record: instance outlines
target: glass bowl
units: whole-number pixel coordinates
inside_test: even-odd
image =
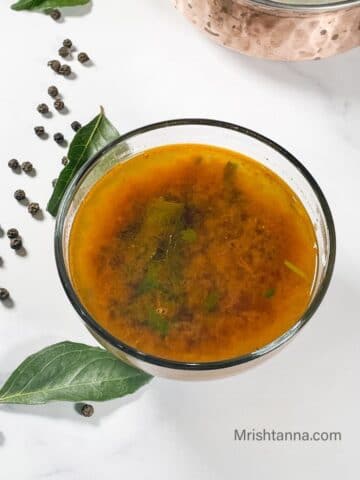
[[[118,357],[153,375],[182,379],[197,379],[218,378],[239,372],[244,367],[281,347],[299,332],[317,310],[327,290],[332,274],[335,260],[336,242],[334,223],[328,204],[318,184],[307,170],[297,159],[281,146],[256,132],[240,126],[224,122],[201,119],[183,119],[162,122],[140,128],[124,135],[110,144],[84,165],[68,187],[61,203],[57,219],[55,233],[55,252],[58,271],[65,290],[73,306],[98,342]],[[202,363],[188,363],[159,358],[140,351],[124,343],[110,334],[93,318],[82,304],[73,287],[69,272],[68,255],[69,237],[74,217],[81,202],[95,183],[115,165],[154,147],[183,143],[208,144],[240,152],[260,162],[280,176],[293,190],[302,201],[313,223],[318,245],[318,266],[311,297],[307,309],[292,328],[270,343],[257,350],[241,356],[221,361]]]

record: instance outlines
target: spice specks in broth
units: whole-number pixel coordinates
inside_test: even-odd
[[[74,220],[70,237],[70,273],[75,288],[83,304],[95,319],[114,336],[145,353],[173,360],[199,362],[224,360],[248,353],[269,343],[293,326],[305,311],[310,299],[312,283],[316,270],[317,250],[313,248],[316,241],[311,221],[297,196],[278,176],[260,164],[238,153],[205,145],[171,145],[147,151],[115,167],[94,186],[80,206]]]

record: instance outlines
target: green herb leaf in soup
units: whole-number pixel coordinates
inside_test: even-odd
[[[267,298],[271,298],[275,295],[276,291],[276,289],[274,288],[270,288],[264,292],[264,297]]]
[[[197,239],[197,234],[195,230],[191,228],[187,228],[181,232],[181,237],[184,242],[188,243],[192,243],[196,241]]]
[[[24,10],[47,10],[56,8],[69,7],[73,7],[88,4],[91,0],[19,0],[11,6],[12,9],[17,11]]]
[[[73,402],[86,401],[105,401],[131,394],[150,381],[152,377],[144,372],[121,361],[104,349],[71,342],[63,342],[48,347],[30,356],[14,371],[0,391],[0,404],[42,404],[52,401],[69,401]]]
[[[163,336],[166,336],[169,330],[169,323],[167,319],[162,315],[157,312],[153,309],[150,309],[148,313],[147,323],[148,323],[150,327],[159,333]]]
[[[284,263],[285,266],[294,273],[302,278],[306,280],[307,278],[306,274],[298,267],[294,264],[291,262],[287,260],[285,260]]]
[[[162,337],[167,335],[181,308],[183,295],[182,288],[183,242],[179,241],[184,230],[184,203],[168,201],[160,197],[152,200],[147,207],[142,223],[137,233],[132,240],[128,254],[133,255],[129,264],[137,266],[127,271],[127,280],[133,285],[137,285],[137,290],[129,306],[124,305],[123,308],[133,320],[140,324],[144,324]]]
[[[204,308],[206,312],[210,313],[216,311],[218,307],[220,296],[217,292],[213,291],[208,294],[205,299],[204,304]]]
[[[78,171],[84,164],[87,161],[112,141],[119,137],[119,133],[106,117],[102,108],[100,114],[89,123],[80,129],[76,134],[70,145],[68,155],[69,163],[62,171],[57,181],[52,195],[48,203],[47,209],[51,215],[56,216],[58,211],[59,206],[66,189],[73,178]]]

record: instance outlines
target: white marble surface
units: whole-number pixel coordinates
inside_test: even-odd
[[[0,253],[5,262],[0,271],[0,283],[10,289],[16,305],[11,309],[0,307],[0,383],[26,355],[49,343],[65,339],[93,343],[65,297],[56,274],[52,244],[54,221],[46,214],[44,221],[34,221],[12,197],[13,190],[23,187],[31,198],[45,205],[51,191],[51,180],[58,175],[62,150],[51,141],[37,141],[31,128],[44,122],[51,133],[61,129],[69,136],[71,120],[88,121],[103,104],[109,116],[122,132],[151,122],[176,117],[210,117],[234,122],[256,129],[287,147],[313,172],[327,196],[334,214],[338,235],[337,267],[329,293],[314,319],[290,345],[264,364],[237,377],[216,382],[184,383],[158,379],[133,397],[96,406],[96,416],[87,420],[76,414],[71,403],[36,407],[0,406],[0,478],[16,480],[80,480],[130,478],[135,480],[164,479],[228,480],[270,478],[284,480],[359,478],[359,415],[360,253],[359,243],[360,165],[360,50],[319,62],[299,64],[272,63],[242,56],[223,49],[203,37],[174,10],[170,0],[94,0],[94,7],[84,16],[72,15],[59,25],[43,15],[11,12],[8,0],[0,3],[1,127],[0,158],[0,223],[5,229],[14,226],[20,228],[28,254],[26,258],[17,257],[9,248],[7,238],[0,238]],[[232,441],[234,427],[285,430],[341,430],[341,443],[245,443]],[[96,64],[89,69],[73,62],[78,77],[74,82],[56,78],[45,65],[64,37],[71,37],[79,48],[90,53]],[[63,93],[71,113],[42,122],[34,108],[40,101],[47,100],[46,87],[55,82]],[[6,166],[11,157],[32,161],[38,170],[35,178],[15,175]]]

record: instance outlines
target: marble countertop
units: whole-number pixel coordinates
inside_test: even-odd
[[[83,17],[75,11],[61,25],[42,15],[11,12],[9,0],[0,3],[1,124],[0,161],[0,226],[20,228],[28,255],[19,258],[9,249],[6,237],[0,238],[0,255],[5,259],[0,271],[0,283],[11,291],[15,303],[12,309],[0,305],[0,385],[24,357],[48,344],[67,339],[95,344],[66,299],[57,276],[53,253],[53,220],[47,213],[42,221],[36,221],[11,198],[14,190],[21,187],[44,208],[61,166],[62,151],[53,141],[41,142],[34,137],[33,126],[41,121],[35,109],[38,103],[49,100],[45,89],[55,82],[62,91],[70,113],[52,117],[46,124],[50,132],[61,130],[70,138],[70,121],[85,122],[97,114],[99,105],[104,105],[108,116],[122,132],[153,122],[176,117],[209,117],[241,124],[269,136],[295,154],[318,180],[333,210],[338,236],[338,255],[335,273],[328,295],[309,325],[285,349],[259,366],[232,378],[213,382],[190,383],[156,379],[133,397],[95,405],[96,413],[90,420],[77,415],[72,404],[56,403],[39,407],[0,406],[0,477],[15,480],[83,480],[119,478],[168,480],[193,479],[199,480],[272,478],[297,480],[310,479],[343,480],[359,478],[358,439],[360,393],[359,384],[360,286],[359,210],[360,198],[360,49],[320,62],[296,64],[278,63],[249,58],[221,48],[200,34],[173,8],[170,0],[141,0],[127,2],[94,0],[94,5]],[[340,431],[343,439],[337,442],[234,442],[234,429],[285,431]],[[61,41],[68,37],[95,60],[89,69],[73,62],[76,80],[56,79],[45,63],[54,56]],[[32,161],[36,168],[35,178],[12,174],[6,163],[11,157]]]

